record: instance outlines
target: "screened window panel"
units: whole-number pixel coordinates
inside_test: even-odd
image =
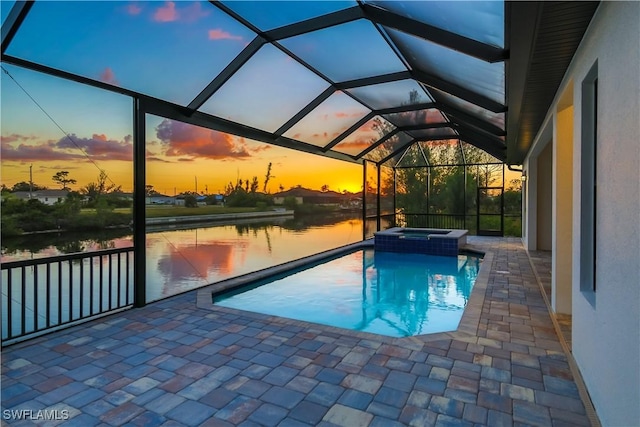
[[[431,129],[424,129],[407,132],[415,138],[420,140],[424,140],[444,138],[453,138],[458,136],[454,130],[450,128],[435,128]]]
[[[105,173],[109,184],[121,185],[124,191],[131,191],[133,180],[133,162],[134,144],[131,137],[134,128],[133,119],[133,98],[70,81],[3,62],[0,80],[0,98],[1,164],[3,183],[11,187],[13,183],[32,180],[36,184],[57,188],[52,176],[60,169],[69,170],[69,177],[79,182],[71,187],[78,190],[89,182],[94,181],[101,171]],[[100,165],[100,172],[88,160]],[[34,165],[30,177],[29,163]],[[30,94],[39,101],[36,105]],[[48,114],[53,114],[54,122]]]
[[[264,46],[211,97],[200,109],[201,111],[263,130],[273,132],[303,108],[329,86],[328,83],[283,53],[272,45],[268,44]]]
[[[380,194],[380,215],[392,215],[394,212],[394,171],[391,167],[380,165],[380,178],[379,182]],[[392,227],[393,223],[390,222],[385,225],[385,220],[390,221],[394,218],[383,218],[381,220],[381,229],[387,229]]]
[[[315,68],[334,82],[339,82],[402,71],[407,69],[370,21],[366,20],[359,20],[282,40],[281,44],[303,60]]]
[[[433,26],[463,36],[497,47],[504,47],[504,2],[500,1],[431,1],[427,2],[415,1],[400,2],[396,1],[367,1],[370,3],[389,11]]]
[[[334,147],[333,150],[351,155],[357,155],[395,129],[395,126],[378,116],[376,116],[358,128]]]
[[[377,196],[379,184],[377,166],[371,162],[365,162],[366,183],[365,187],[366,191],[365,196],[365,213],[367,217],[375,216],[378,215],[377,202]]]
[[[405,145],[411,141],[413,138],[404,132],[398,132],[374,149],[368,153],[363,157],[369,160],[377,162],[388,156],[399,148]]]
[[[462,150],[464,154],[465,161],[467,164],[480,163],[502,163],[501,161],[485,151],[471,144],[465,142],[461,142]]]
[[[505,102],[505,68],[503,62],[490,63],[441,46],[427,40],[385,27],[385,29],[402,54],[412,66],[446,81],[450,82],[502,104]]]
[[[432,102],[432,100],[425,91],[422,86],[415,81],[407,79],[398,81],[368,86],[359,87],[346,90],[372,109],[379,109],[392,108],[407,105],[422,103]]]
[[[9,14],[13,6],[16,2],[15,0],[3,0],[1,1],[0,2],[0,24],[4,24],[5,20]]]
[[[112,84],[186,106],[233,60],[256,35],[251,31],[209,3],[203,2],[141,2],[137,3],[80,1],[60,2],[43,1],[35,3],[9,47],[7,54],[100,81]]]
[[[426,141],[420,143],[427,158],[428,158],[430,165],[459,165],[464,163],[464,161],[460,145],[459,140],[440,140],[438,141]]]
[[[355,1],[223,1],[222,3],[234,11],[261,30],[266,31],[324,15],[358,5]]]
[[[384,115],[385,118],[399,127],[427,124],[435,124],[448,122],[439,109],[424,109],[422,110],[411,111]]]
[[[418,143],[411,145],[405,152],[399,160],[395,167],[414,167],[429,166]]]
[[[436,100],[455,108],[462,112],[492,124],[497,127],[503,130],[505,129],[505,113],[495,113],[455,96],[431,87],[429,87],[429,90],[433,95]]]
[[[337,91],[317,107],[284,134],[284,136],[317,146],[324,147],[371,111],[341,91]]]
[[[389,167],[395,167],[402,158],[407,149],[403,149],[405,150],[402,150],[386,162],[383,164]]]

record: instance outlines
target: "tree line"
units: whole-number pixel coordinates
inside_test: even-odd
[[[121,187],[107,183],[108,178],[105,172],[101,171],[96,182],[91,182],[78,191],[69,191],[63,199],[52,205],[45,204],[36,199],[23,199],[10,196],[11,192],[21,191],[25,192],[46,190],[48,188],[32,183],[21,182],[16,184],[10,190],[4,185],[2,189],[2,201],[1,230],[2,236],[18,235],[24,232],[61,229],[68,230],[97,230],[107,227],[128,226],[132,218],[131,214],[114,212],[115,208],[131,206],[132,202],[122,197],[120,193]],[[70,178],[68,171],[60,171],[51,178],[66,190],[68,185],[75,183],[75,179]],[[89,215],[81,213],[81,208],[90,208],[95,209],[95,214]]]

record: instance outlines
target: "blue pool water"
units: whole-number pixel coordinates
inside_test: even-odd
[[[363,249],[292,274],[282,278],[255,283],[251,286],[214,296],[214,304],[221,306],[344,328],[396,337],[403,337],[456,330],[476,279],[480,261],[478,257],[467,255],[448,257],[419,254],[376,252],[372,249]]]

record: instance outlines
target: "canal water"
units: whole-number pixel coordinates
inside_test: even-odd
[[[147,298],[149,302],[222,280],[272,266],[358,241],[362,239],[362,219],[357,215],[343,215],[325,217],[307,217],[302,219],[287,217],[268,219],[236,221],[232,224],[219,223],[168,227],[148,227],[146,237],[146,267]],[[133,237],[130,230],[116,230],[93,235],[77,234],[34,235],[3,239],[0,261],[5,262],[52,257],[65,254],[96,251],[103,249],[133,247]]]
[[[146,287],[147,303],[226,279],[362,240],[362,218],[358,214],[297,218],[289,217],[236,221],[232,224],[216,223],[165,227],[159,226],[147,227],[146,240]],[[7,339],[10,323],[12,336],[28,333],[49,325],[55,326],[131,303],[133,299],[133,255],[129,252],[121,255],[76,259],[61,263],[50,263],[2,271],[2,339]],[[86,254],[108,249],[133,248],[132,230],[112,230],[90,235],[65,233],[33,235],[3,239],[0,262],[5,263],[13,261],[33,260],[80,253]]]

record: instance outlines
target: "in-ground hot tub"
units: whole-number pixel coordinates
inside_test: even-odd
[[[396,227],[374,233],[374,247],[376,251],[415,253],[450,256],[457,256],[461,246],[466,245],[466,237],[469,230],[459,230],[414,228]]]

